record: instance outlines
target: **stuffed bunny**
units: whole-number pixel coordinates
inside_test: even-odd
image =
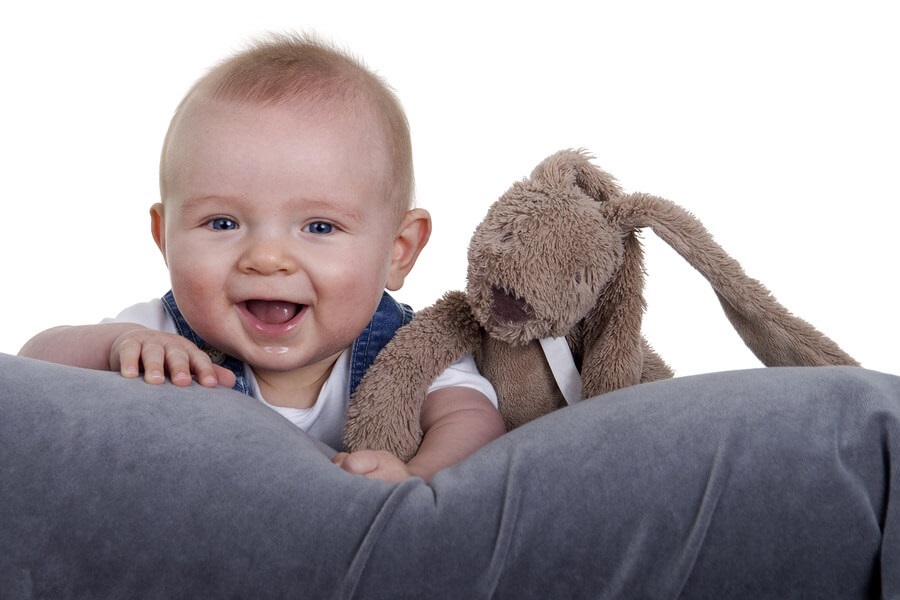
[[[343,438],[348,450],[384,449],[407,461],[417,450],[422,438],[419,415],[426,389],[437,376],[465,353],[472,353],[481,373],[492,382],[507,429],[511,429],[569,403],[631,385],[671,377],[673,372],[642,337],[641,326],[645,303],[643,296],[643,257],[637,230],[648,227],[708,279],[727,316],[745,343],[766,366],[857,365],[854,360],[809,324],[790,314],[759,282],[746,276],[740,265],[721,248],[696,218],[668,200],[641,193],[624,194],[613,177],[591,163],[584,151],[565,150],[552,155],[536,167],[529,178],[514,184],[488,211],[469,244],[466,292],[452,292],[419,313],[384,347],[352,396]]]

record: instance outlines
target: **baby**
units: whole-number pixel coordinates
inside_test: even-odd
[[[392,91],[376,76],[352,58],[315,39],[273,35],[219,65],[194,85],[177,108],[164,141],[160,169],[161,201],[150,209],[152,234],[169,270],[172,289],[163,298],[126,309],[117,318],[94,325],[59,327],[37,334],[19,354],[76,366],[116,371],[157,383],[225,385],[256,397],[314,436],[339,449],[348,398],[379,350],[413,313],[384,292],[400,288],[430,236],[431,222],[427,211],[412,207],[413,183],[412,153],[407,118]],[[465,356],[434,382],[424,400],[422,412],[423,442],[417,455],[406,464],[386,452],[339,453],[334,460],[349,472],[395,481],[414,475],[428,478],[505,432],[492,387],[477,371],[471,356]]]

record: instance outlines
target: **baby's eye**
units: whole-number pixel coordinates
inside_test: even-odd
[[[238,228],[238,224],[234,220],[223,217],[215,218],[210,220],[207,224],[211,229],[219,231],[224,231],[233,230]]]
[[[333,225],[329,223],[321,221],[317,221],[309,224],[305,226],[303,230],[310,233],[322,235],[331,233],[334,229]]]

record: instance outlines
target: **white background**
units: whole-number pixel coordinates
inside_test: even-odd
[[[157,198],[157,165],[160,144],[173,109],[190,84],[214,63],[264,31],[315,31],[356,53],[394,85],[404,103],[413,129],[419,201],[436,219],[433,239],[399,297],[419,309],[449,290],[464,288],[466,244],[490,203],[546,156],[562,148],[585,147],[627,189],[665,196],[692,211],[752,276],[762,281],[787,308],[817,326],[867,367],[900,374],[897,274],[900,143],[900,34],[894,2],[849,1],[663,2],[487,2],[191,1],[139,3],[82,1],[7,3],[0,16],[3,223],[0,352],[15,353],[33,333],[53,325],[95,322],[135,302],[159,296],[168,289],[165,268],[149,234],[148,208]],[[648,306],[644,334],[679,374],[760,366],[729,326],[705,281],[648,231]]]

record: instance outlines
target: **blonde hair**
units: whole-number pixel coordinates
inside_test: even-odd
[[[289,34],[271,34],[216,66],[194,84],[175,111],[164,140],[160,162],[160,197],[165,200],[168,177],[167,156],[175,124],[189,99],[200,92],[216,99],[256,102],[263,105],[281,102],[300,102],[310,105],[338,103],[350,109],[366,102],[382,120],[391,153],[394,171],[392,195],[402,214],[412,207],[414,194],[414,176],[409,126],[404,110],[392,88],[358,59],[313,36]]]

